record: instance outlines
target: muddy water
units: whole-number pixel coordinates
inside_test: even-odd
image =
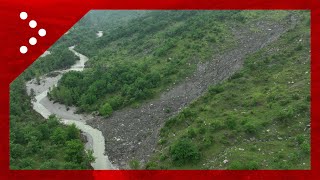
[[[104,137],[100,131],[86,124],[86,120],[92,119],[92,116],[83,114],[75,114],[76,108],[71,106],[68,110],[64,104],[54,103],[48,99],[47,94],[52,87],[56,86],[63,73],[70,71],[83,71],[85,63],[88,59],[87,57],[79,53],[74,50],[74,46],[68,48],[71,51],[81,59],[69,69],[61,71],[54,71],[61,74],[54,77],[50,77],[44,76],[40,78],[40,84],[38,85],[34,79],[26,83],[28,94],[33,89],[35,93],[35,98],[32,102],[33,106],[33,109],[43,116],[44,118],[48,118],[51,114],[55,114],[57,117],[61,118],[61,122],[68,124],[75,124],[77,128],[81,130],[87,136],[88,142],[86,145],[86,149],[93,149],[93,155],[96,159],[94,163],[91,164],[94,169],[114,169],[114,168],[106,155],[104,155],[105,151],[105,141]]]

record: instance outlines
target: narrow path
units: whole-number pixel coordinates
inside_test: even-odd
[[[105,156],[105,142],[104,137],[100,131],[86,124],[86,120],[87,120],[93,117],[89,115],[79,114],[75,114],[76,108],[71,106],[69,110],[67,110],[64,104],[54,103],[48,99],[47,94],[49,89],[57,85],[57,83],[64,73],[71,71],[83,71],[85,63],[89,59],[87,57],[79,53],[74,50],[74,45],[68,49],[81,59],[69,69],[61,71],[54,71],[61,73],[55,77],[51,77],[43,76],[40,81],[40,85],[37,84],[35,79],[34,79],[26,83],[28,94],[33,89],[35,93],[35,101],[32,101],[33,109],[47,119],[51,114],[55,114],[57,117],[61,118],[61,122],[66,124],[70,124],[74,123],[78,129],[80,129],[87,136],[88,142],[85,146],[93,150],[93,156],[97,158],[94,163],[91,164],[95,170],[100,169],[114,169],[107,156]]]

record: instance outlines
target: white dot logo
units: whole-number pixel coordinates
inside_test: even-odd
[[[40,29],[38,32],[39,36],[44,37],[46,34],[46,30],[44,29]]]
[[[20,52],[23,54],[25,54],[28,50],[29,49],[25,46],[21,46],[20,48]]]
[[[38,31],[38,35],[41,37],[47,36],[46,35],[46,30],[42,28],[41,27]],[[32,46],[36,45],[37,43],[37,38],[33,37],[32,36],[29,40],[29,44]],[[37,27],[37,22],[34,20],[30,20],[29,23],[29,27],[33,29]],[[28,18],[28,14],[25,12],[21,12],[20,15],[20,19],[22,20],[26,20]],[[25,54],[26,54],[28,50],[27,46],[21,46],[20,49],[20,53]]]
[[[29,40],[29,44],[31,45],[35,45],[37,43],[37,39],[35,37],[31,37]]]
[[[26,12],[21,12],[20,15],[20,19],[24,20],[27,19],[28,15]]]
[[[35,20],[31,20],[29,23],[29,25],[31,28],[35,28],[37,26],[37,22]]]

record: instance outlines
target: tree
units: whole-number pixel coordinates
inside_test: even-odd
[[[77,163],[82,163],[85,157],[84,149],[84,145],[83,144],[80,140],[76,139],[76,140],[67,141],[66,143],[66,147],[65,154],[66,152],[65,160],[70,162]]]
[[[76,127],[74,123],[68,126],[67,127],[66,132],[67,130],[67,140],[77,139],[78,138],[80,133],[78,129]]]
[[[113,110],[110,104],[108,103],[106,103],[99,109],[99,113],[103,116],[108,117],[112,114]]]
[[[37,85],[40,85],[40,74],[37,70],[35,77],[36,75],[36,81]]]
[[[200,158],[200,154],[198,149],[189,139],[183,138],[184,139],[180,139],[177,143],[172,146],[171,145],[170,154],[171,156],[173,161],[179,165],[185,164],[185,163],[198,161]]]
[[[41,140],[45,140],[49,139],[50,135],[50,130],[47,123],[43,123],[45,124],[41,124],[37,127],[38,131],[42,132],[41,133]]]
[[[45,162],[40,165],[40,169],[42,170],[55,169],[53,170],[59,169],[61,168],[60,163],[58,161],[54,160],[49,160]]]
[[[35,96],[35,92],[33,88],[31,88],[30,91],[30,96],[32,100],[32,101],[36,101]]]
[[[161,77],[159,72],[151,72],[153,73],[149,73],[146,77],[146,79],[147,79],[149,83],[148,86],[152,88],[154,88],[158,86],[161,80]]]
[[[65,143],[66,139],[66,134],[64,130],[61,128],[60,127],[56,128],[53,132],[53,134],[52,134],[50,139],[55,143],[61,145]]]

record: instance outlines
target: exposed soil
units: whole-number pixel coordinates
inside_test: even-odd
[[[187,78],[182,82],[165,92],[158,98],[145,103],[138,108],[127,108],[114,112],[112,116],[108,118],[96,117],[88,122],[91,126],[100,130],[103,134],[105,138],[106,149],[106,153],[114,166],[116,166],[120,169],[129,169],[128,163],[132,160],[138,160],[142,164],[146,163],[155,150],[158,139],[159,131],[167,119],[173,116],[186,106],[203,94],[207,90],[208,86],[222,81],[228,78],[242,67],[245,56],[255,52],[279,38],[285,32],[294,26],[297,22],[294,16],[285,21],[279,22],[261,21],[253,23],[248,27],[233,27],[232,30],[238,43],[236,47],[225,54],[215,55],[213,59],[205,63],[198,64],[197,69],[193,75]],[[249,31],[254,28],[258,31]],[[170,112],[165,111],[169,108]]]

